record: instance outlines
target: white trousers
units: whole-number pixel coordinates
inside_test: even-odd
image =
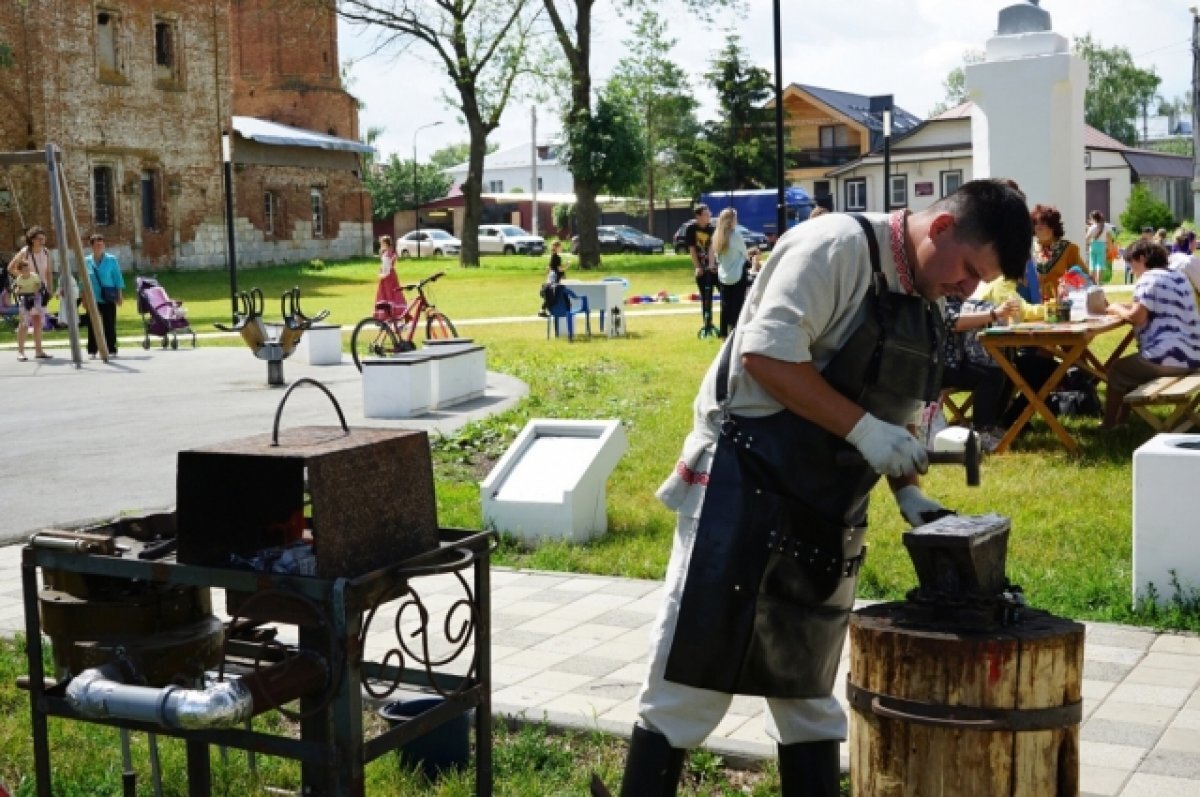
[[[639,696],[639,718],[642,726],[666,737],[672,747],[686,749],[698,747],[710,735],[726,714],[734,695],[689,686],[665,680],[664,674],[675,630],[698,520],[679,515],[665,585],[664,599],[652,628],[648,674]],[[847,734],[847,717],[834,697],[830,696],[808,699],[767,698],[766,730],[769,737],[781,744],[837,739],[844,740]]]

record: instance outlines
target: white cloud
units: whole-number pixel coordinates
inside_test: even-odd
[[[898,105],[921,117],[943,97],[942,82],[967,49],[981,49],[995,30],[999,10],[1011,3],[1007,0],[849,0],[825,3],[781,0],[784,83],[797,82],[865,94],[893,94]],[[1040,5],[1052,15],[1054,30],[1071,39],[1090,33],[1105,46],[1126,46],[1139,67],[1153,69],[1163,80],[1159,92],[1168,99],[1189,93],[1192,67],[1190,3],[1180,0],[1044,0]],[[366,104],[361,127],[384,126],[379,145],[383,153],[412,158],[413,131],[420,125],[441,120],[445,124],[418,134],[418,156],[423,159],[437,147],[468,140],[466,129],[441,98],[452,88],[444,74],[410,48],[409,52],[390,58],[376,54],[356,63],[352,91]],[[704,112],[713,112],[702,75],[729,32],[738,32],[754,63],[773,72],[773,8],[771,0],[749,0],[744,14],[722,12],[709,24],[683,12],[669,0],[659,10],[671,19],[669,34],[678,40],[671,57],[692,76]],[[632,26],[609,6],[599,5],[596,12],[593,67],[594,83],[601,86],[624,50],[621,45]],[[529,102],[513,102],[491,140],[505,148],[529,142]],[[342,58],[356,58],[374,49],[375,36],[340,27]],[[558,127],[551,109],[539,110],[539,138]]]

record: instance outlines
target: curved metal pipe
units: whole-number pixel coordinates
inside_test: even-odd
[[[86,670],[71,680],[66,690],[66,697],[72,708],[82,715],[93,718],[114,718],[156,723],[164,727],[182,729],[201,729],[231,727],[242,723],[253,715],[254,700],[249,689],[239,680],[214,683],[204,690],[187,689],[171,686],[160,688],[137,686],[123,683],[118,668],[108,666]]]

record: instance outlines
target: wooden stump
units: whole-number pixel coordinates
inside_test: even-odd
[[[905,603],[874,605],[851,615],[848,690],[851,706],[850,746],[851,794],[856,797],[1065,797],[1079,794],[1079,732],[1084,633],[1082,624],[1030,609],[1021,623],[989,631],[957,631],[905,624]]]

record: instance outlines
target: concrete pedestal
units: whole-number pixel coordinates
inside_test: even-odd
[[[434,345],[426,345],[421,352],[430,358],[431,372],[431,406],[436,409],[446,408],[483,396],[486,388],[486,353],[484,347],[461,339],[456,342],[447,341]]]
[[[304,333],[304,340],[308,350],[308,363],[315,366],[336,365],[340,364],[342,360],[342,327],[337,325],[314,325]]]
[[[1200,434],[1159,434],[1137,449],[1133,456],[1133,596],[1135,603],[1148,597],[1148,586],[1152,582],[1159,605],[1168,605],[1174,593],[1172,572],[1187,595],[1200,587],[1200,536],[1195,519],[1200,515],[1200,492],[1195,488],[1200,482]]]
[[[429,357],[418,352],[411,352],[384,359],[366,359],[362,360],[363,413],[366,418],[391,419],[409,418],[428,413],[431,407],[431,365]]]
[[[1051,31],[996,35],[986,43],[986,60],[964,67],[969,98],[975,102],[972,114],[973,174],[975,178],[998,177],[1016,179],[1031,206],[1038,203],[1056,206],[1069,230],[1082,226],[1085,220],[1084,93],[1088,84],[1087,68],[1082,58],[1071,53],[1067,39]]]
[[[535,419],[530,421],[480,486],[484,525],[528,541],[547,539],[583,542],[603,534],[607,529],[606,481],[627,448],[624,431],[619,421],[554,420]]]

